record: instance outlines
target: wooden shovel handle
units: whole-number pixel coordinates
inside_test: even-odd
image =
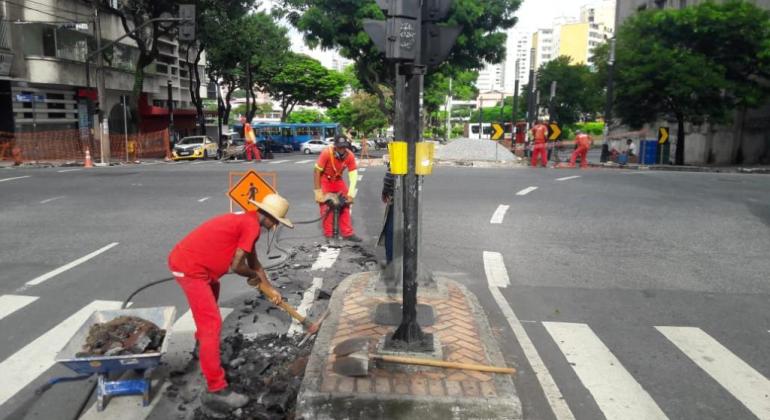
[[[377,355],[372,357],[372,359],[379,360],[384,362],[417,365],[430,366],[457,369],[470,370],[496,373],[515,374],[517,369],[504,367],[499,367],[484,365],[445,361],[431,359],[386,355]]]
[[[300,314],[281,297],[281,302],[278,306],[291,315],[295,319],[307,328],[310,323]],[[257,287],[266,297],[270,298],[270,294],[266,292],[267,291],[263,288],[263,284],[264,283],[260,282]]]

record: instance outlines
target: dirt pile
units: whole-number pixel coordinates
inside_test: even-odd
[[[108,322],[95,324],[90,327],[88,336],[81,352],[77,353],[75,357],[114,356],[158,352],[163,342],[166,332],[153,323],[138,317],[128,316],[121,316]]]
[[[292,418],[297,394],[302,381],[307,360],[312,348],[312,339],[300,346],[301,336],[296,338],[285,335],[268,334],[260,336],[254,340],[247,340],[240,334],[235,334],[226,338],[222,345],[222,362],[226,369],[228,382],[233,389],[250,397],[249,405],[227,414],[214,412],[207,408],[202,407],[197,410],[194,418],[198,420],[219,419],[281,419]]]

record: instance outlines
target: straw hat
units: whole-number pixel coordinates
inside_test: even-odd
[[[289,202],[281,196],[277,194],[269,194],[260,202],[251,201],[256,207],[270,215],[283,224],[290,228],[294,227],[293,223],[285,217],[289,209]]]

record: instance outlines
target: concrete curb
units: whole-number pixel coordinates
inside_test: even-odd
[[[343,281],[334,292],[329,305],[329,310],[332,315],[326,320],[317,338],[310,357],[298,398],[296,409],[296,417],[306,419],[389,419],[394,418],[411,420],[484,418],[489,419],[522,419],[521,404],[510,376],[495,375],[496,389],[509,393],[492,398],[440,397],[405,395],[360,394],[338,392],[334,393],[320,392],[323,372],[331,349],[331,344],[340,321],[340,315],[351,286],[360,281],[366,281],[373,273],[358,273],[350,276]],[[458,287],[464,295],[477,321],[489,360],[496,365],[503,366],[505,362],[478,301],[465,287],[449,279],[436,279]]]
[[[770,167],[758,167],[754,168],[748,167],[715,167],[693,166],[654,165],[647,165],[635,164],[621,165],[614,163],[591,163],[590,167],[596,168],[609,169],[629,170],[650,171],[688,172],[715,173],[731,173],[754,174],[770,174]]]
[[[523,160],[519,161],[484,161],[462,160],[436,160],[435,162],[436,166],[451,167],[463,167],[486,168],[522,168],[527,166]]]

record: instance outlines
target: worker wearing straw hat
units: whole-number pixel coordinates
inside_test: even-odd
[[[261,289],[273,304],[281,303],[281,296],[270,283],[258,259],[255,244],[259,238],[261,228],[272,229],[280,223],[292,228],[293,224],[287,217],[289,202],[278,194],[269,194],[259,203],[253,202],[259,210],[240,214],[224,214],[206,221],[191,232],[175,246],[168,258],[168,263],[174,277],[186,295],[196,327],[195,336],[200,347],[199,354],[201,370],[207,382],[208,392],[202,396],[203,402],[213,408],[236,409],[248,404],[248,397],[233,391],[229,388],[220,359],[220,335],[222,322],[217,301],[219,296],[220,278],[227,273],[235,273],[246,278],[249,285],[256,287],[263,283]]]

